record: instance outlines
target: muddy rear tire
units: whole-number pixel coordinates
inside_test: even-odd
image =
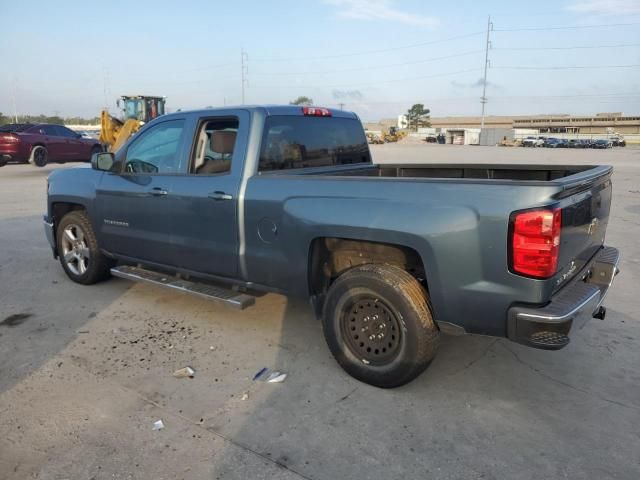
[[[426,291],[417,280],[401,268],[382,264],[367,264],[352,269],[341,275],[330,287],[324,306],[322,319],[325,338],[332,353],[344,370],[356,379],[378,387],[391,388],[403,385],[414,379],[424,371],[435,356],[439,342],[439,330],[433,319]]]

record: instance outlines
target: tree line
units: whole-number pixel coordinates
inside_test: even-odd
[[[39,115],[18,115],[18,123],[42,123],[59,124],[82,125],[95,125],[100,124],[100,117],[95,117],[90,119],[79,117],[61,117],[56,115],[50,116],[41,114]],[[0,125],[15,123],[15,117],[6,115],[0,112]]]

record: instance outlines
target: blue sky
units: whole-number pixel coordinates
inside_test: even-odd
[[[13,114],[13,98],[19,113],[95,116],[105,104],[116,114],[115,100],[122,94],[166,95],[169,110],[241,103],[241,48],[248,53],[246,103],[286,103],[300,95],[311,96],[318,105],[333,106],[342,103],[368,121],[403,113],[412,103],[424,103],[436,115],[479,115],[487,15],[491,14],[494,27],[491,41],[487,114],[588,113],[611,111],[640,114],[640,0],[565,0],[530,3],[462,0],[455,2],[408,0],[342,0],[130,1],[93,2],[64,0],[19,2],[0,0],[2,71],[0,78],[0,112]]]

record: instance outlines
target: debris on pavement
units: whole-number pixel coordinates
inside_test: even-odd
[[[164,429],[165,426],[162,420],[161,419],[154,422],[152,430],[154,431]]]
[[[249,395],[248,392],[246,392],[242,394],[241,400],[244,401],[249,399]]]
[[[274,371],[267,377],[266,381],[269,383],[282,383],[286,379],[287,375],[288,374],[277,371]]]
[[[286,378],[288,374],[278,371],[274,370],[272,371],[266,367],[265,367],[258,371],[253,378],[254,381],[262,381],[270,383],[282,383]]]
[[[268,370],[268,368],[266,367],[264,367],[256,373],[253,378],[253,381],[259,380]]]
[[[173,376],[177,378],[184,378],[186,377],[193,378],[195,374],[195,370],[188,366],[187,367],[181,368],[177,370],[173,373]]]

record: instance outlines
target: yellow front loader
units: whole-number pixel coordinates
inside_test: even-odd
[[[155,118],[165,113],[165,97],[145,96],[121,96],[124,115],[122,120],[116,118],[110,115],[106,109],[101,112],[101,128],[99,140],[110,152],[114,152],[119,149],[122,145],[146,123]],[[120,100],[116,103],[120,106]]]

